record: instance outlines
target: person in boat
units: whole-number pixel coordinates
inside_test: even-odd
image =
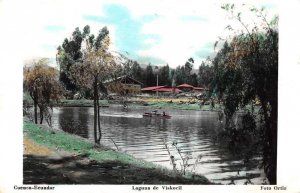
[[[163,110],[163,116],[166,116],[165,112]]]

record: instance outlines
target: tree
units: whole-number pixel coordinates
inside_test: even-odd
[[[184,81],[185,81],[184,71],[184,67],[178,66],[177,68],[176,66],[174,78],[177,85],[179,85],[185,83]]]
[[[171,82],[169,78],[169,67],[167,64],[166,66],[162,66],[161,69],[160,67],[158,73],[159,85],[165,85],[170,86],[171,84]]]
[[[72,71],[76,85],[79,85],[79,87],[85,89],[85,88],[93,90],[94,110],[94,139],[95,143],[100,143],[102,136],[100,124],[100,116],[99,93],[100,89],[104,87],[103,81],[113,78],[115,72],[119,72],[120,66],[116,62],[116,58],[109,50],[110,40],[108,31],[105,26],[99,33],[99,34],[94,42],[92,40],[90,46],[87,46],[83,53],[84,55],[82,61],[73,66]],[[99,132],[99,138],[97,133],[97,132]]]
[[[232,118],[235,112],[239,109],[258,100],[260,105],[260,130],[261,134],[259,142],[262,146],[263,158],[263,166],[268,179],[271,184],[276,184],[277,180],[276,176],[277,166],[277,113],[278,109],[277,105],[278,97],[278,43],[277,17],[272,22],[267,22],[266,17],[262,9],[251,8],[251,10],[263,21],[260,26],[255,26],[251,29],[242,21],[240,12],[236,14],[235,5],[226,4],[222,8],[230,12],[231,16],[235,19],[244,27],[244,31],[230,38],[230,44],[223,47],[222,52],[215,63],[215,72],[214,89],[218,92],[219,96],[223,98],[225,107],[224,112],[226,116],[226,128],[232,130],[235,126],[233,125]],[[232,29],[230,26],[228,28]]]
[[[216,55],[212,62],[212,64],[213,78],[212,78],[210,90],[211,94],[215,94],[221,99],[223,98],[223,94],[225,90],[226,86],[226,81],[230,79],[228,78],[223,78],[225,75],[225,61],[227,58],[227,56],[230,51],[230,47],[227,41],[225,41],[222,48]],[[201,78],[201,74],[204,74],[204,70],[203,73],[202,73],[199,68],[199,78]],[[199,80],[199,83],[202,82],[204,83],[206,81]],[[203,64],[204,66],[206,65],[204,64]]]
[[[184,76],[184,82],[189,84],[193,84],[191,82],[191,78],[190,74],[191,75],[194,63],[194,59],[193,58],[189,58],[185,64],[184,67],[183,71],[185,72],[183,72]]]
[[[196,86],[198,85],[198,82],[197,78],[198,80],[197,75],[198,74],[194,73],[190,75],[189,82],[187,82],[191,85]]]
[[[132,77],[141,82],[143,81],[143,75],[142,77],[143,70],[140,66],[138,62],[134,61],[133,64],[131,71],[131,73]]]
[[[125,57],[126,56],[123,56],[124,62],[125,60],[123,67],[122,72],[123,70],[122,75],[126,75],[131,76],[133,73],[133,69],[134,61]]]
[[[83,54],[81,50],[82,48],[82,43],[86,35],[89,34],[89,26],[85,26],[83,34],[77,26],[74,31],[70,39],[65,38],[61,46],[58,47],[57,50],[56,60],[59,65],[60,69],[60,73],[59,78],[62,83],[63,83],[67,90],[74,92],[77,88],[72,79],[71,68],[75,63],[81,61]]]
[[[151,64],[150,65],[149,63],[144,71],[144,82],[146,86],[152,86],[156,85],[156,78],[153,72],[153,70]]]
[[[213,68],[211,64],[210,58],[209,57],[205,60],[207,61],[202,61],[201,65],[199,66],[198,77],[198,81],[199,85],[204,87],[209,88],[210,85],[213,79]]]
[[[23,70],[24,76],[24,90],[29,92],[30,96],[33,100],[34,106],[34,121],[37,125],[38,121],[37,114],[37,107],[39,107],[40,113],[40,124],[42,124],[44,115],[47,111],[48,108],[52,109],[53,105],[52,106],[51,100],[58,100],[62,93],[62,88],[60,84],[59,84],[57,71],[52,67],[48,66],[48,59],[44,59],[34,60],[31,62],[31,66],[27,67],[25,66]]]

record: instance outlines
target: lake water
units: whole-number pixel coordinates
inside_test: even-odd
[[[177,110],[164,110],[173,117],[169,119],[142,117],[143,112],[149,112],[155,109],[150,107],[130,107],[129,111],[124,111],[121,107],[117,107],[101,108],[101,123],[103,138],[101,142],[115,149],[114,141],[120,150],[139,158],[167,167],[171,169],[172,167],[167,149],[165,147],[165,143],[167,144],[171,153],[175,158],[178,168],[179,168],[181,160],[179,155],[174,147],[171,143],[176,142],[182,156],[189,155],[191,158],[188,163],[194,163],[197,156],[201,156],[200,162],[196,167],[194,171],[205,176],[210,180],[217,183],[228,184],[235,177],[234,184],[244,184],[247,178],[251,178],[251,182],[255,184],[261,184],[265,178],[263,171],[257,168],[257,163],[260,159],[256,157],[251,159],[252,164],[245,165],[241,157],[233,154],[220,144],[215,144],[212,135],[217,128],[219,123],[217,112],[201,111]],[[53,117],[53,128],[76,134],[93,141],[93,108],[85,107],[64,107],[60,108],[54,108]]]

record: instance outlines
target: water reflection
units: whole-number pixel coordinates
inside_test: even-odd
[[[251,178],[252,182],[258,184],[263,181],[263,172],[256,167],[259,158],[253,159],[252,163],[245,164],[239,155],[234,155],[221,145],[214,143],[213,134],[218,127],[218,114],[213,112],[174,110],[167,112],[172,115],[172,119],[166,119],[142,117],[143,112],[152,110],[148,108],[141,108],[131,109],[127,112],[122,110],[114,106],[113,108],[105,108],[101,109],[101,125],[103,133],[103,138],[102,143],[115,147],[111,140],[112,138],[120,149],[136,157],[159,164],[166,167],[171,168],[168,152],[165,148],[164,141],[168,143],[172,154],[174,155],[176,160],[181,160],[176,150],[171,144],[176,141],[182,154],[189,154],[194,158],[188,163],[194,163],[197,156],[202,155],[201,163],[196,167],[196,172],[204,175],[211,180],[217,182],[228,183],[234,178],[236,184],[243,184],[247,178]],[[92,108],[80,108],[61,108],[56,110],[53,119],[57,128],[93,140],[92,132],[93,126],[93,112]]]
[[[88,108],[61,108],[57,117],[58,121],[58,124],[54,124],[56,125],[62,130],[69,133],[76,134],[85,138],[89,138],[89,117]]]

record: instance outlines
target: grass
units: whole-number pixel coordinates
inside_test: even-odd
[[[61,150],[77,154],[84,154],[88,155],[89,159],[99,161],[97,162],[103,163],[111,161],[120,163],[124,164],[128,164],[139,168],[143,168],[150,172],[157,171],[157,175],[161,177],[166,176],[177,178],[179,177],[173,171],[161,166],[155,164],[150,162],[147,162],[143,160],[134,158],[133,156],[120,152],[115,151],[105,147],[100,147],[95,148],[93,143],[83,138],[57,130],[53,130],[47,127],[43,126],[39,126],[31,122],[26,122],[25,120],[23,128],[26,133],[28,138],[31,139],[38,144],[51,149]],[[210,184],[210,182],[203,176],[198,175],[196,180],[190,173],[185,176],[181,176],[180,178],[201,184]]]
[[[153,168],[157,166],[152,163],[137,159],[127,154],[119,152],[106,148],[94,148],[94,144],[87,140],[80,137],[74,135],[68,134],[62,131],[55,131],[42,127],[40,127],[30,122],[24,122],[24,131],[28,134],[29,138],[33,139],[37,143],[41,145],[66,151],[79,154],[88,154],[90,159],[95,160],[100,162],[109,161],[119,161],[123,163],[129,164],[133,164],[140,167],[149,168]]]
[[[93,107],[94,103],[93,105],[93,100],[83,99],[79,99],[81,100],[61,100],[58,104],[58,106],[62,106],[75,107]],[[108,101],[106,100],[99,100],[99,104],[102,105],[108,105]]]
[[[194,103],[196,104],[182,103],[183,104],[178,103],[160,102],[148,102],[149,105],[160,108],[168,108],[173,109],[186,110],[215,110],[220,109],[219,105],[215,105],[215,108],[212,109],[211,106],[212,105],[201,105],[201,109],[199,105],[200,104]]]
[[[216,104],[214,109],[211,108],[211,105],[201,105],[201,109],[198,103],[193,103],[195,104],[188,103],[188,101],[182,101],[182,103],[180,103],[178,99],[171,103],[170,104],[170,99],[153,99],[149,100],[149,99],[142,102],[146,103],[151,106],[159,108],[179,109],[180,110],[204,110],[206,111],[211,110],[215,110],[220,109],[220,105]],[[93,100],[79,99],[81,100],[64,100],[60,101],[58,105],[60,106],[77,107],[92,107],[93,105]],[[107,105],[109,104],[107,100],[100,100],[100,105]],[[128,105],[133,106],[140,106],[144,104],[136,103],[131,103]]]

